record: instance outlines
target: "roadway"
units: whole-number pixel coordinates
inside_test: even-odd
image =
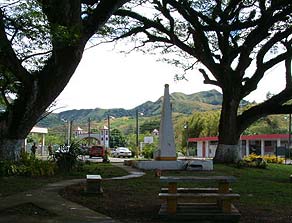
[[[89,157],[87,154],[86,156],[83,157],[85,158],[81,157],[80,158],[80,159],[85,160],[87,160],[91,162],[101,162],[103,161],[102,158],[98,157],[94,157],[90,158]],[[110,162],[115,163],[123,163],[125,159],[126,160],[129,160],[129,158],[121,158],[109,157]]]

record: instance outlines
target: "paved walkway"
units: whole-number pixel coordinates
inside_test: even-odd
[[[49,184],[39,189],[16,194],[11,196],[5,197],[0,198],[0,211],[6,209],[14,207],[18,205],[25,205],[32,204],[42,209],[47,210],[55,216],[41,216],[36,214],[31,216],[23,215],[10,215],[0,216],[0,223],[44,223],[84,223],[88,222],[93,223],[118,223],[119,221],[111,219],[111,218],[80,205],[64,199],[58,193],[59,190],[67,186],[80,183],[85,182],[85,179],[77,179],[73,180],[68,180],[55,183]],[[112,165],[116,165],[127,170],[131,174],[121,177],[110,178],[113,179],[128,179],[142,176],[144,173],[138,170],[132,168],[128,166],[125,166],[121,163],[115,163]]]

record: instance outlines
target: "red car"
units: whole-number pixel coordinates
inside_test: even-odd
[[[92,146],[89,150],[89,155],[90,159],[92,157],[100,157],[105,158],[106,154],[105,148],[102,146]]]

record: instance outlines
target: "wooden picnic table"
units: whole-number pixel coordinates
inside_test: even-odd
[[[191,205],[195,207],[194,212],[199,212],[202,210],[202,206],[210,207],[211,206],[216,208],[216,213],[221,210],[220,216],[233,215],[235,210],[237,216],[239,215],[238,211],[233,207],[232,200],[239,199],[240,195],[238,194],[231,193],[232,191],[230,184],[236,182],[236,178],[232,176],[160,176],[160,183],[167,183],[167,188],[162,188],[159,197],[166,200],[166,207],[161,209],[161,213],[171,215],[177,215],[177,211],[179,204],[178,200],[183,198],[184,199],[196,200],[196,203],[188,203],[188,205],[181,205],[190,210]],[[196,187],[190,188],[184,188],[178,187],[179,184],[184,183],[203,183],[205,182],[215,184],[215,187],[201,188]],[[214,216],[214,213],[209,213],[204,210],[206,216],[210,215]],[[194,215],[199,214],[202,216],[202,213],[193,213]]]

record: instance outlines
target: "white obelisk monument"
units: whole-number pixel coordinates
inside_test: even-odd
[[[177,160],[176,153],[174,135],[172,119],[172,110],[170,100],[169,89],[169,85],[165,83],[164,95],[163,100],[161,117],[159,135],[159,146],[158,150],[154,153],[154,158],[155,160],[166,161],[170,161]]]
[[[149,170],[181,170],[186,169],[189,163],[194,166],[202,166],[201,170],[213,170],[213,164],[212,160],[177,160],[175,145],[173,126],[172,119],[172,112],[170,100],[169,89],[169,85],[165,83],[164,96],[162,106],[162,110],[161,117],[159,135],[159,145],[158,149],[154,153],[154,160],[143,160],[133,161],[133,166],[134,166],[140,169]]]

